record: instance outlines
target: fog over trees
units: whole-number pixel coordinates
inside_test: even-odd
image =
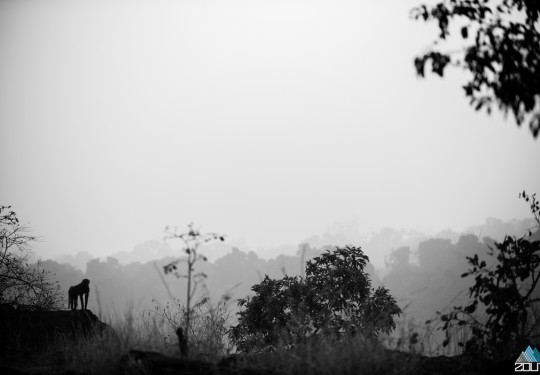
[[[216,260],[196,263],[196,271],[205,273],[207,277],[197,296],[207,295],[216,302],[224,295],[231,296],[230,309],[236,309],[236,299],[252,294],[251,287],[262,281],[265,275],[276,279],[286,276],[302,275],[303,269],[302,263],[338,245],[357,243],[370,258],[367,270],[374,286],[384,285],[388,288],[403,310],[405,319],[413,318],[420,322],[433,317],[435,313],[465,299],[470,281],[459,276],[467,269],[466,257],[475,254],[484,254],[495,240],[500,241],[507,235],[522,236],[534,223],[529,219],[505,222],[491,217],[483,224],[472,227],[461,233],[445,231],[431,237],[418,232],[386,228],[374,233],[369,240],[353,242],[345,233],[331,233],[309,237],[305,243],[298,245],[295,253],[264,259],[248,249],[243,249],[219,242],[201,248],[201,254],[214,254]],[[187,280],[163,275],[163,266],[179,255],[171,242],[153,240],[138,245],[130,252],[120,252],[105,258],[94,258],[90,253],[80,253],[42,262],[42,267],[54,273],[66,293],[69,285],[84,278],[92,280],[92,294],[89,305],[92,310],[101,312],[105,316],[122,312],[127,308],[140,312],[154,309],[157,303],[164,304],[173,297],[183,299]],[[179,270],[186,266],[179,263]]]

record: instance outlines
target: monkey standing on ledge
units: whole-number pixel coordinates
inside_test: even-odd
[[[76,310],[78,303],[77,298],[80,297],[81,303],[81,310],[87,309],[88,298],[90,289],[89,290],[90,279],[83,279],[81,283],[75,286],[70,287],[68,293],[68,308],[72,310]],[[85,300],[83,302],[83,295],[85,296]]]

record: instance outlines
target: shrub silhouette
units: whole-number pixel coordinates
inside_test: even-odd
[[[455,306],[451,312],[440,315],[446,337],[443,346],[448,345],[453,328],[457,326],[468,326],[472,332],[471,338],[464,342],[457,343],[469,353],[483,355],[489,358],[499,358],[513,356],[530,344],[540,323],[540,317],[537,313],[539,299],[535,292],[540,276],[540,241],[533,239],[530,231],[527,237],[506,236],[504,240],[489,247],[488,255],[491,259],[481,260],[477,254],[467,258],[469,269],[462,277],[474,276],[474,283],[469,289],[470,303],[466,306]],[[519,195],[529,204],[534,218],[540,229],[540,206],[534,193],[531,197],[524,192]],[[483,320],[477,317],[484,315]]]
[[[43,269],[39,260],[33,265],[29,264],[32,255],[30,243],[38,239],[29,234],[30,229],[25,225],[21,225],[15,212],[10,210],[11,206],[0,206],[0,304],[5,304],[33,309],[48,310],[58,309],[62,306],[63,296],[58,282],[53,278],[53,274]]]
[[[271,350],[279,345],[293,346],[300,343],[310,336],[323,335],[336,339],[353,334],[357,334],[369,339],[375,338],[381,332],[388,333],[395,328],[394,316],[400,314],[401,310],[385,287],[371,288],[371,280],[364,270],[369,260],[360,247],[338,247],[332,251],[328,250],[320,256],[306,262],[306,278],[286,276],[279,280],[271,279],[267,275],[261,283],[253,286],[254,296],[239,300],[239,305],[245,308],[238,313],[238,324],[231,328],[230,338],[240,351],[250,351]]]

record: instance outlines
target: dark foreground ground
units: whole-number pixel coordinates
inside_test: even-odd
[[[468,357],[426,357],[420,355],[384,349],[370,350],[363,353],[353,361],[347,362],[347,353],[339,359],[332,358],[332,353],[315,353],[315,356],[327,355],[323,361],[315,361],[314,354],[307,351],[245,355],[233,355],[222,359],[217,362],[184,359],[179,356],[167,356],[157,352],[122,348],[116,360],[110,362],[105,370],[99,366],[94,368],[83,365],[84,359],[84,351],[93,349],[66,350],[72,348],[75,342],[88,340],[88,348],[92,348],[90,340],[97,335],[108,335],[107,344],[116,349],[123,345],[112,328],[98,319],[91,311],[33,311],[17,310],[9,306],[0,306],[0,374],[60,374],[64,375],[93,374],[105,375],[110,374],[126,375],[137,374],[163,375],[167,374],[212,375],[238,375],[349,374],[418,374],[422,375],[445,374],[465,375],[486,374],[514,374],[514,361],[510,360],[487,363]],[[80,356],[81,366],[73,365],[78,359],[72,356]]]

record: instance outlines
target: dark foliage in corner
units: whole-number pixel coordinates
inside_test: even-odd
[[[231,329],[230,338],[240,351],[271,350],[278,345],[296,345],[308,337],[322,334],[337,339],[352,334],[357,334],[370,339],[382,332],[388,333],[395,328],[394,317],[402,312],[387,289],[383,287],[371,288],[371,280],[364,270],[369,260],[359,247],[338,247],[307,262],[305,278],[285,276],[277,281],[266,276],[261,283],[253,286],[254,296],[239,300],[239,305],[245,308],[238,313],[238,324]]]
[[[479,111],[483,106],[490,114],[494,101],[504,113],[512,112],[519,126],[528,117],[530,129],[535,139],[540,131],[540,35],[538,24],[540,13],[540,2],[536,0],[445,0],[430,6],[422,5],[412,10],[412,18],[419,20],[437,22],[440,32],[438,36],[439,41],[447,40],[450,36],[451,24],[462,25],[460,31],[461,37],[469,43],[461,51],[443,52],[430,49],[414,59],[417,75],[424,77],[426,64],[430,62],[432,72],[442,77],[445,69],[449,65],[461,66],[471,74],[470,80],[464,85],[465,95],[470,99],[470,103]]]
[[[540,297],[535,293],[540,277],[540,241],[531,239],[532,231],[526,236],[519,238],[508,236],[501,242],[496,242],[487,254],[492,259],[480,260],[477,254],[467,258],[470,269],[461,276],[463,277],[474,276],[474,284],[469,288],[470,304],[455,307],[448,313],[441,314],[442,328],[447,335],[443,345],[448,345],[453,328],[457,326],[468,326],[472,332],[471,338],[457,345],[464,347],[466,353],[485,356],[490,359],[511,357],[533,342],[540,323],[538,312]],[[529,204],[533,215],[540,229],[540,206],[535,194],[529,196],[524,192],[519,195]]]
[[[29,229],[24,225],[20,225],[19,220],[15,212],[10,210],[10,206],[0,206],[0,304],[7,304],[21,308],[46,310],[57,309],[62,305],[62,297],[60,287],[57,281],[53,280],[50,272],[42,269],[39,262],[33,265],[29,264],[30,250],[30,243],[37,238],[29,234]]]

